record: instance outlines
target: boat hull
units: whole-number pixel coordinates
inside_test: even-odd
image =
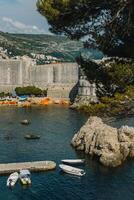
[[[30,185],[31,183],[30,175],[30,171],[26,169],[22,169],[24,170],[20,170],[20,181],[22,184],[23,185]]]
[[[7,181],[7,185],[8,187],[12,187],[15,186],[16,183],[19,178],[19,174],[16,172],[14,173],[12,173],[9,177]]]
[[[30,185],[31,183],[31,182],[30,178],[20,178],[21,184],[24,185]]]
[[[62,164],[58,166],[61,168],[59,169],[61,169],[66,173],[78,176],[84,176],[86,173],[85,174],[84,170],[77,168],[72,167],[67,165]]]
[[[68,160],[62,160],[63,163],[72,164],[81,164],[85,162],[85,160],[83,159],[73,159],[75,160],[71,159],[66,159]]]

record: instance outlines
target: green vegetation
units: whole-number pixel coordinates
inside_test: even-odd
[[[134,1],[132,0],[119,1],[115,0],[81,0],[37,0],[37,6],[38,10],[48,21],[51,27],[50,30],[54,33],[61,34],[65,34],[72,38],[79,39],[85,37],[86,40],[85,45],[87,47],[96,47],[100,50],[105,54],[109,56],[129,57],[134,58]]]
[[[5,97],[5,93],[3,92],[0,93],[0,98],[1,98]]]
[[[96,63],[90,60],[86,59],[82,57],[78,57],[77,61],[81,66],[84,70],[87,77],[90,82],[95,82],[97,86],[97,93],[99,97],[106,95],[109,96],[113,96],[116,92],[123,93],[124,93],[125,90],[127,86],[132,85],[134,84],[134,63],[132,59],[110,58],[104,61],[103,61]]]
[[[46,96],[47,94],[47,90],[41,90],[41,89],[34,86],[29,86],[25,87],[18,87],[15,89],[16,93],[18,96],[25,95],[29,95],[42,96]]]
[[[96,104],[92,104],[88,106],[86,105],[79,106],[78,109],[83,111],[91,115],[105,116],[117,116],[122,115],[133,114],[134,110],[134,85],[130,85],[125,88],[125,92],[123,93],[114,93],[116,94],[112,97],[105,96],[100,98],[100,103]]]
[[[0,98],[5,98],[3,97],[11,96],[11,93],[9,93],[1,92],[0,94]]]
[[[92,61],[87,57],[81,56],[77,58],[77,61],[81,66],[83,68],[88,79],[92,83],[96,83],[97,88],[97,92],[100,102],[99,104],[92,104],[88,106],[83,105],[78,108],[81,109],[91,114],[104,114],[113,115],[125,112],[129,112],[133,108],[134,85],[134,19],[134,1],[127,0],[125,1],[107,0],[103,1],[93,0],[56,0],[58,1],[50,0],[37,0],[37,6],[38,10],[42,15],[46,17],[51,27],[50,30],[54,33],[60,34],[64,34],[72,38],[79,40],[84,37],[84,43],[86,48],[90,47],[90,48],[94,47],[98,49],[108,56],[114,57],[101,63]]]

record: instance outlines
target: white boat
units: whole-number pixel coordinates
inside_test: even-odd
[[[77,168],[69,166],[64,164],[60,164],[59,166],[64,172],[75,175],[80,176],[82,176],[86,174],[84,170],[82,169]]]
[[[11,174],[7,180],[7,186],[9,187],[13,187],[16,183],[19,177],[19,174],[16,172],[15,172]]]
[[[31,184],[31,180],[30,177],[31,175],[29,170],[23,169],[25,170],[20,170],[20,180],[23,185],[27,185]]]
[[[29,125],[30,123],[31,122],[26,119],[22,120],[20,123],[23,125]]]
[[[80,164],[85,162],[85,160],[83,159],[66,159],[61,161],[64,163],[75,164]]]

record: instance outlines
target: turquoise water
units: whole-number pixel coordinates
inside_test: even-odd
[[[69,109],[65,107],[53,106],[48,107],[35,107],[26,109],[22,108],[0,108],[0,163],[43,160],[54,160],[57,164],[56,170],[50,172],[36,173],[32,173],[32,186],[27,188],[22,187],[18,181],[17,185],[12,190],[6,187],[7,176],[0,176],[0,200],[130,200],[134,199],[134,160],[129,160],[122,166],[115,169],[108,169],[102,166],[94,160],[90,159],[81,152],[77,152],[70,146],[70,142],[75,132],[77,132],[87,118],[85,115]],[[85,158],[86,162],[84,166],[79,166],[86,170],[86,176],[80,178],[70,175],[62,173],[61,172],[58,167],[61,159],[66,159],[69,158]],[[113,122],[113,126],[119,126],[124,123],[130,125],[134,125],[134,118],[126,118]],[[31,141],[24,139],[24,135],[31,132],[36,134],[36,133],[41,135],[40,140]],[[21,120],[27,118],[32,122],[29,126],[24,126],[19,123]]]

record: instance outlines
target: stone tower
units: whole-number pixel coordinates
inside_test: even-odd
[[[79,66],[79,77],[78,90],[78,94],[75,101],[76,105],[77,103],[79,104],[83,104],[87,105],[94,102],[94,103],[98,102],[98,100],[96,94],[96,87],[95,83],[91,84],[88,80],[87,77],[82,69]]]

